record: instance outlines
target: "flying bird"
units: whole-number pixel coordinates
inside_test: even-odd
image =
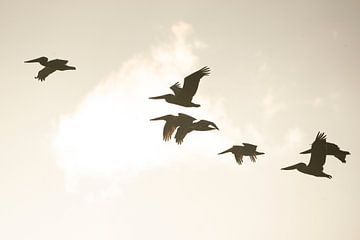
[[[310,160],[308,166],[304,163],[300,163],[287,167],[280,169],[283,170],[291,170],[296,169],[301,172],[306,174],[311,175],[318,177],[323,177],[332,178],[332,176],[323,172],[323,167],[326,161],[326,155],[338,155],[337,152],[332,151],[333,145],[336,145],[330,143],[330,151],[327,149],[328,145],[326,141],[326,135],[323,133],[318,132],[314,142],[312,143],[311,148],[311,149],[306,151],[301,153],[307,153],[307,151],[309,151],[311,154]],[[339,158],[344,164],[345,161],[345,157],[343,160]]]
[[[150,99],[164,99],[166,102],[186,107],[200,107],[200,105],[192,102],[192,99],[197,91],[199,84],[201,78],[210,74],[210,68],[206,66],[184,78],[184,83],[182,89],[180,86],[179,82],[176,83],[170,87],[174,94],[167,94],[159,96],[153,97],[148,98]]]
[[[175,139],[177,144],[182,144],[186,135],[191,132],[194,131],[206,131],[215,130],[215,129],[219,130],[219,129],[216,125],[216,124],[210,121],[204,120],[198,120],[200,121],[188,123],[180,125],[175,135]]]
[[[57,70],[62,71],[69,70],[73,70],[77,69],[75,67],[66,65],[68,62],[68,60],[56,59],[50,61],[49,62],[47,57],[41,57],[31,60],[25,61],[25,63],[32,63],[37,62],[41,64],[41,65],[45,67],[39,71],[37,76],[34,78],[41,81],[45,81],[45,78],[49,75]]]
[[[218,155],[230,152],[234,154],[236,161],[240,166],[243,162],[243,156],[249,156],[252,162],[255,162],[257,158],[257,155],[261,155],[265,153],[255,151],[257,150],[257,146],[252,144],[247,143],[243,143],[243,146],[235,145],[232,147],[220,153]]]
[[[205,120],[201,120],[194,122],[196,119],[191,116],[181,113],[179,113],[178,116],[172,115],[167,115],[156,118],[150,119],[151,121],[160,120],[165,120],[166,122],[163,129],[163,141],[169,141],[177,128],[175,136],[176,143],[181,144],[184,140],[185,136],[192,131],[207,131],[211,130],[218,129],[215,123]]]

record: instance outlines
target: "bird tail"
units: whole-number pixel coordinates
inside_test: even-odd
[[[76,67],[72,66],[67,66],[67,70],[76,70]]]
[[[344,151],[340,150],[339,152],[334,155],[334,156],[340,160],[341,162],[345,163],[346,161],[345,159],[348,154],[350,155],[350,152],[346,151]]]

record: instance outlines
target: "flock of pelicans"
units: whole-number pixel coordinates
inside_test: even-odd
[[[300,172],[318,177],[324,177],[331,178],[331,176],[323,172],[323,167],[325,163],[327,155],[331,155],[337,158],[344,163],[346,162],[345,158],[350,152],[341,150],[335,143],[326,142],[326,135],[319,132],[311,146],[311,149],[301,152],[301,154],[311,154],[309,164],[301,163],[286,167],[281,170],[291,170],[296,169]],[[167,115],[151,119],[151,121],[164,120],[165,124],[163,130],[163,141],[169,141],[176,129],[175,138],[176,144],[181,144],[188,133],[195,131],[202,131],[219,130],[215,123],[207,120],[197,120],[193,117],[183,113],[178,113],[178,115]],[[172,94],[167,94],[154,97],[150,97],[150,99],[163,99],[167,102],[185,107],[200,107],[200,105],[192,102],[193,97],[197,91],[199,84],[201,78],[210,74],[210,67],[204,67],[199,70],[185,77],[182,88],[178,82],[171,86]],[[66,65],[68,60],[55,59],[50,61],[45,56],[24,62],[26,63],[32,63],[36,62],[41,64],[44,68],[40,70],[35,78],[44,82],[46,77],[57,70],[61,71],[68,70],[75,70],[75,67]],[[249,156],[252,162],[256,161],[257,155],[261,155],[265,153],[255,151],[258,146],[244,142],[242,146],[236,145],[218,154],[222,154],[230,152],[234,154],[237,163],[241,165],[243,161],[243,156]]]

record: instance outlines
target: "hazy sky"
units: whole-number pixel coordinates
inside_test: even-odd
[[[360,3],[356,1],[173,1],[35,1],[0,1],[1,68],[0,135],[0,238],[17,240],[140,239],[218,240],[263,239],[360,239],[358,217],[360,213],[358,142],[360,115],[359,104],[360,48]],[[310,145],[319,131],[324,131],[330,141],[351,152],[345,164],[329,156],[324,171],[333,176],[332,180],[308,176],[295,171],[283,172],[280,168],[299,162],[308,162],[310,156],[298,154]],[[180,147],[173,142],[162,142],[162,122],[149,122],[150,118],[179,112],[213,121],[219,126],[220,131],[190,133]],[[211,67],[211,74],[202,79],[194,102],[202,105],[199,109],[188,109],[147,98],[167,93],[169,86],[204,66]],[[33,78],[41,68],[39,64],[26,64],[22,62],[41,56],[65,59],[78,70],[51,74],[43,83]],[[244,142],[254,143],[264,153],[254,165],[247,157],[240,167],[232,155],[216,155],[221,151]]]

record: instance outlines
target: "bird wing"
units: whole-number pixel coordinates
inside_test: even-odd
[[[191,128],[184,126],[180,126],[177,130],[175,135],[176,143],[181,144],[183,141],[186,135],[190,132],[191,132]]]
[[[168,141],[170,140],[173,133],[178,126],[172,121],[166,121],[165,126],[164,124],[163,135],[163,139],[164,141]]]
[[[203,67],[203,68],[191,74],[184,78],[184,82],[183,87],[181,91],[180,96],[181,98],[191,100],[195,94],[198,88],[199,82],[202,77],[210,74],[210,68],[208,67]]]
[[[243,143],[244,147],[249,148],[247,149],[255,151],[257,147],[256,145],[251,144],[247,143]]]
[[[174,84],[169,88],[174,92],[175,95],[177,95],[181,92],[182,88],[180,86],[179,82],[178,82]]]
[[[239,153],[234,153],[236,161],[239,165],[241,165],[243,161],[243,155]]]
[[[57,70],[49,67],[46,67],[42,69],[38,72],[37,78],[36,76],[35,79],[39,79],[41,81],[45,81],[45,78],[49,75],[55,71]]]
[[[318,133],[315,140],[312,145],[311,151],[311,155],[310,160],[308,166],[309,169],[316,171],[322,171],[323,169],[323,165],[325,164],[326,158],[326,135],[323,133],[318,132]]]

